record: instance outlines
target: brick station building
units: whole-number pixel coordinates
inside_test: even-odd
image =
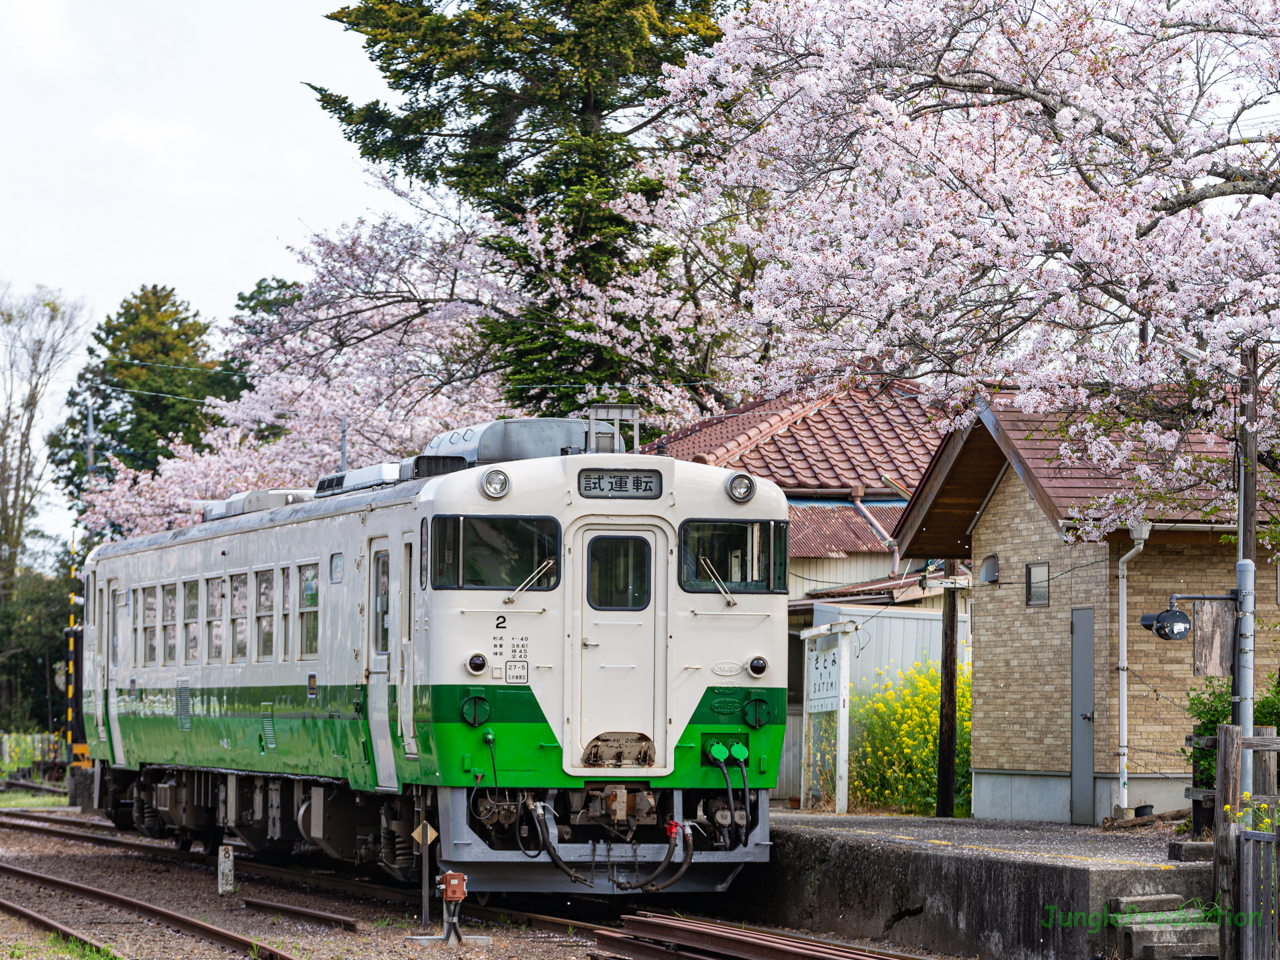
[[[1129,532],[1113,533],[1104,542],[1065,544],[1062,536],[1073,510],[1116,488],[1117,482],[1089,469],[1056,464],[1057,441],[1044,435],[1055,426],[1012,409],[984,409],[978,423],[944,437],[894,531],[903,554],[972,560],[974,575],[971,593],[973,813],[975,817],[1099,824],[1119,800],[1118,717],[1119,675],[1118,560],[1137,543]],[[1235,587],[1236,546],[1220,542],[1234,527],[1198,522],[1196,517],[1154,517],[1142,552],[1128,564],[1128,718],[1130,806],[1151,803],[1158,812],[1189,807],[1183,791],[1191,784],[1190,768],[1179,754],[1191,726],[1185,707],[1188,689],[1203,682],[1193,676],[1192,641],[1166,642],[1139,626],[1141,614],[1165,609],[1171,593],[1223,594]],[[1276,567],[1260,552],[1257,585],[1256,679],[1259,690],[1280,662],[1274,624],[1279,620]]]

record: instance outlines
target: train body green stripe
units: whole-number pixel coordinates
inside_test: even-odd
[[[119,726],[128,767],[150,764],[221,768],[261,773],[345,779],[357,790],[375,789],[371,739],[365,713],[364,686],[319,686],[313,699],[303,686],[191,688],[189,729],[179,722],[175,689],[119,690]],[[561,745],[529,687],[477,684],[422,686],[414,690],[414,723],[419,750],[417,757],[406,756],[400,734],[398,690],[390,687],[390,724],[400,783],[461,787],[498,786],[580,788],[587,778],[568,776],[563,769]],[[786,716],[786,688],[709,687],[676,742],[674,772],[651,780],[642,770],[602,768],[593,781],[647,779],[654,788],[722,788],[723,773],[703,761],[703,746],[708,738],[737,739],[750,751],[749,785],[760,790],[776,785]],[[462,703],[476,695],[487,700],[491,713],[479,727],[463,721]],[[110,763],[108,744],[100,740],[94,715],[87,711],[86,724],[91,756]],[[743,710],[748,699],[764,700],[766,711],[755,713],[758,729],[748,724]],[[495,734],[492,755],[482,736],[486,728]]]

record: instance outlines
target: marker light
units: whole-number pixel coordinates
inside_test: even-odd
[[[490,499],[499,499],[506,495],[510,488],[510,480],[508,475],[500,469],[493,469],[484,473],[481,478],[480,488],[482,493]]]
[[[738,473],[731,476],[727,482],[727,492],[734,501],[741,503],[747,502],[755,495],[755,482],[748,474]]]
[[[476,653],[469,658],[466,665],[469,672],[476,676],[481,675],[485,672],[487,665],[487,658],[482,654]]]
[[[762,677],[768,668],[768,663],[766,659],[762,657],[756,657],[749,661],[747,667],[750,674],[754,677]]]

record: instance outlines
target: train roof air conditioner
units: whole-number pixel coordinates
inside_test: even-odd
[[[193,501],[192,508],[203,507],[203,520],[208,521],[287,506],[312,500],[314,494],[309,490],[291,490],[269,489],[242,492],[224,500],[212,501]]]
[[[401,466],[399,462],[390,462],[353,470],[324,477],[316,485],[314,497],[332,496],[359,490],[398,483],[401,479]]]
[[[428,443],[422,456],[415,458],[414,476],[433,476],[471,467],[519,460],[561,456],[589,451],[626,453],[627,449],[623,433],[617,424],[596,420],[559,418],[525,418],[493,421],[440,434]],[[597,435],[595,444],[591,444],[588,431],[593,422]]]

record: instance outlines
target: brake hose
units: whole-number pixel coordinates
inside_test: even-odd
[[[655,893],[670,887],[681,879],[688,870],[692,863],[694,853],[692,832],[686,824],[681,824],[685,837],[685,852],[681,865],[675,874],[669,879],[660,884],[649,884],[642,889],[644,893]]]
[[[744,847],[747,843],[747,840],[758,824],[758,817],[751,815],[750,796],[748,786],[746,762],[742,759],[739,759],[739,765],[742,775],[744,787],[744,802],[745,808],[748,812],[749,821],[743,841]]]
[[[538,803],[536,817],[542,842],[548,854],[555,866],[573,882],[581,883],[587,886],[593,886],[592,882],[568,866],[559,855],[555,845],[551,841],[545,815],[546,803]],[[530,807],[534,806],[532,799],[527,799],[526,804]]]
[[[729,750],[722,743],[713,742],[708,749],[707,755],[723,774],[727,790],[731,826],[736,820],[736,809],[733,790],[730,777],[725,762],[729,755]],[[726,850],[729,846],[727,839],[728,829],[726,832]]]
[[[737,762],[741,772],[743,787],[743,800],[744,810],[748,818],[748,824],[740,829],[740,833],[743,847],[747,845],[748,838],[754,827],[750,822],[751,806],[746,761],[749,755],[746,746],[740,743],[734,743],[730,748],[730,754]]]
[[[618,890],[629,890],[642,888],[653,883],[665,870],[670,863],[675,853],[679,831],[678,825],[674,820],[668,822],[667,829],[669,840],[668,848],[663,859],[657,868],[647,877],[633,881],[613,881]]]

